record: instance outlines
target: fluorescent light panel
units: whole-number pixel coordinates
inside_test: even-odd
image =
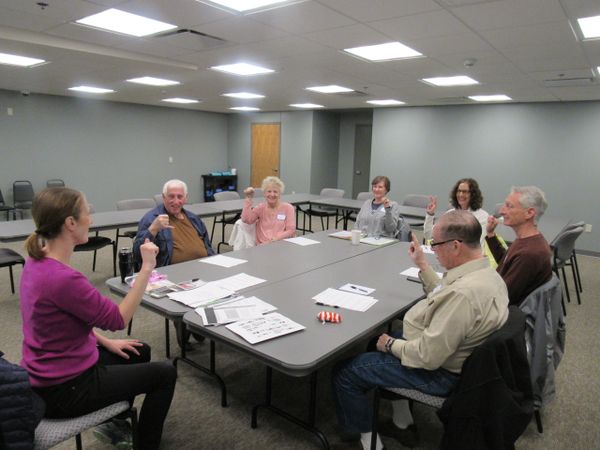
[[[272,6],[282,6],[286,3],[291,3],[291,0],[209,0],[207,1],[203,0],[199,0],[203,2],[210,5],[211,3],[239,12],[244,12],[258,9],[262,8],[267,9]]]
[[[68,88],[68,90],[80,92],[99,94],[102,94],[115,92],[114,90],[110,89],[95,87],[91,86],[81,85],[82,86],[77,86]]]
[[[199,101],[195,99],[181,98],[176,97],[174,98],[170,98],[162,99],[162,101],[167,102],[182,104],[190,104],[199,103]]]
[[[308,87],[305,89],[312,91],[322,93],[340,93],[353,92],[353,90],[348,88],[336,85],[326,85],[324,86],[318,86]]]
[[[344,49],[344,51],[365,59],[372,61],[381,61],[417,57],[422,55],[421,53],[399,42],[391,42],[383,44]]]
[[[254,107],[245,106],[242,106],[238,107],[232,107],[228,109],[239,111],[260,111],[260,108]]]
[[[594,16],[590,17],[582,18],[577,19],[580,28],[584,38],[589,39],[600,38],[600,16]]]
[[[290,104],[289,106],[297,108],[307,109],[311,109],[324,108],[324,106],[319,104],[307,103],[298,103],[294,104]]]
[[[144,77],[134,78],[126,80],[128,82],[146,85],[155,86],[164,86],[179,85],[180,82],[172,80],[163,79],[146,76]]]
[[[265,96],[260,94],[256,94],[247,92],[234,92],[230,93],[227,93],[221,94],[226,97],[227,97],[243,99],[255,99],[264,98]]]
[[[425,78],[421,80],[432,85],[442,87],[459,86],[463,86],[479,84],[479,82],[467,76],[459,75],[460,76],[442,77]]]
[[[475,101],[482,102],[494,102],[509,101],[513,99],[508,96],[503,94],[495,94],[493,95],[477,95],[469,96],[468,98]]]
[[[177,26],[116,9],[112,8],[76,21],[77,23],[101,29],[139,37],[145,36],[172,29],[177,28]]]
[[[23,67],[29,67],[37,65],[45,62],[45,60],[17,55],[4,53],[0,53],[0,64],[10,65],[14,66]]]
[[[216,66],[211,67],[211,69],[220,71],[236,75],[245,76],[263,74],[271,73],[275,71],[274,70],[251,64],[245,63],[237,63],[233,64]]]
[[[371,100],[367,101],[367,103],[376,105],[381,106],[405,105],[405,102],[393,99],[383,99],[381,100]]]

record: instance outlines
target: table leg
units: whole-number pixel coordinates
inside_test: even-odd
[[[265,402],[254,406],[252,410],[251,425],[252,428],[257,428],[258,409],[262,407],[299,426],[310,432],[318,438],[321,444],[323,449],[330,449],[329,444],[327,439],[323,433],[315,427],[316,411],[317,375],[317,371],[310,374],[310,396],[309,400],[308,423],[279,408],[272,405],[272,368],[267,365],[266,378]]]

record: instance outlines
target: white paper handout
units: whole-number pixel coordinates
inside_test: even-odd
[[[168,294],[169,298],[173,300],[193,308],[205,305],[214,301],[217,300],[232,296],[234,295],[234,291],[229,289],[224,288],[213,283],[207,283],[202,286],[195,289],[172,293]]]
[[[370,296],[356,294],[330,288],[329,288],[313,297],[316,303],[324,306],[337,307],[363,312],[367,310],[377,302],[377,300]]]
[[[320,244],[320,242],[312,239],[310,239],[303,237],[293,237],[295,238],[290,238],[284,239],[285,241],[299,245],[303,246],[307,246],[316,244]]]
[[[199,262],[215,265],[228,268],[236,266],[247,262],[247,260],[240,259],[227,256],[219,254],[205,258],[200,259]]]
[[[202,307],[196,308],[196,312],[200,315],[205,325],[216,325],[225,324],[241,320],[246,320],[259,317],[265,314],[276,310],[277,308],[253,296],[247,298],[240,296],[234,300],[227,302],[219,303],[212,307]]]
[[[305,329],[305,327],[278,313],[274,312],[255,319],[235,322],[226,326],[228,329],[237,334],[250,343],[253,344],[296,332]]]
[[[243,273],[240,273],[235,275],[211,282],[211,283],[232,291],[236,291],[240,290],[265,282],[266,280]]]
[[[412,277],[419,278],[419,274],[420,270],[418,267],[411,267],[407,269],[406,269],[399,274],[402,275],[409,277]],[[443,275],[443,273],[439,272],[434,272],[441,278]]]
[[[396,241],[396,239],[380,237],[381,238],[369,237],[365,237],[360,240],[361,243],[378,246],[385,245],[392,243]]]
[[[368,295],[375,291],[375,289],[364,286],[359,285],[357,284],[347,283],[339,288],[339,290],[350,292],[361,295]]]
[[[346,239],[350,240],[351,238],[351,231],[345,230],[341,230],[343,231],[340,231],[329,234],[330,237],[333,237],[342,239]]]

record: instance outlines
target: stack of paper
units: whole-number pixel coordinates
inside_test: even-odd
[[[222,302],[210,307],[200,307],[195,310],[201,317],[205,325],[216,325],[225,324],[237,321],[258,318],[265,314],[276,310],[277,308],[272,305],[261,300],[254,296],[247,298],[241,296],[231,300]]]
[[[284,239],[285,241],[299,245],[303,246],[307,246],[316,244],[320,244],[320,242],[312,239],[310,239],[303,237],[293,237],[295,238],[290,238]]]
[[[351,232],[346,230],[341,230],[343,231],[340,231],[329,234],[330,237],[334,237],[337,238],[350,240],[351,238]]]
[[[216,255],[209,257],[200,259],[199,262],[216,265],[228,268],[233,267],[237,265],[242,264],[247,262],[247,260],[240,259],[222,255],[218,254],[220,255]]]
[[[305,327],[278,313],[271,313],[256,319],[236,322],[225,326],[230,330],[243,338],[250,343],[253,344],[275,338],[305,329]]]
[[[323,306],[338,307],[363,312],[367,310],[377,302],[375,298],[365,295],[361,295],[334,289],[332,288],[327,288],[326,290],[313,297],[316,303]]]

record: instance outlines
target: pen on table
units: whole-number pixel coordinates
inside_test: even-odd
[[[339,308],[339,306],[337,305],[326,304],[321,302],[316,302],[317,305],[331,307],[335,308]]]
[[[368,291],[362,288],[358,287],[354,285],[349,285],[351,289],[356,290],[360,292],[367,293]]]

